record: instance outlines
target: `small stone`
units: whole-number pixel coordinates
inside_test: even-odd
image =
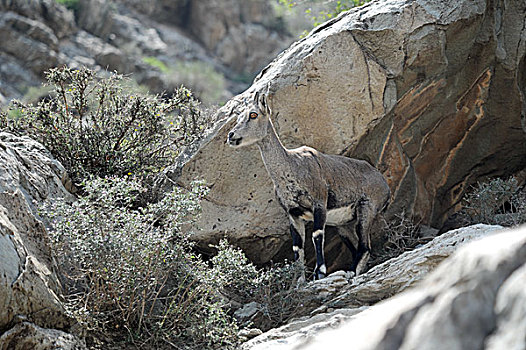
[[[260,335],[264,333],[259,329],[257,328],[243,328],[245,329],[241,329],[238,333],[238,336],[246,339],[250,339]]]
[[[239,309],[234,312],[234,316],[239,320],[244,320],[249,319],[253,316],[261,309],[261,305],[259,303],[255,302],[251,302],[246,304],[241,308]]]

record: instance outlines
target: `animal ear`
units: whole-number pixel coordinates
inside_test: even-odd
[[[267,99],[265,94],[261,94],[257,93],[258,99],[257,98],[259,110],[260,109],[263,112],[268,116],[272,115],[271,114],[270,108],[268,104]]]

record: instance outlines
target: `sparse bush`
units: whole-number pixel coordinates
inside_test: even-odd
[[[246,303],[253,300],[256,293],[257,285],[257,281],[259,277],[259,273],[255,265],[250,262],[241,249],[233,247],[225,240],[220,240],[218,247],[218,252],[211,260],[213,268],[211,280],[217,285],[215,286],[231,299],[239,303]]]
[[[481,223],[492,224],[496,224],[506,226],[515,226],[526,222],[526,194],[520,188],[517,179],[511,177],[507,179],[495,178],[485,182],[480,182],[473,186],[471,191],[466,194],[463,199],[463,207],[460,213],[460,217],[464,220],[465,224]]]
[[[13,118],[13,116],[11,117],[8,116],[7,112],[4,111],[0,109],[0,131],[6,129],[7,125],[7,121],[9,118]]]
[[[383,236],[387,238],[382,250],[373,253],[373,258],[369,265],[374,266],[394,257],[398,256],[404,252],[412,250],[419,245],[427,242],[430,239],[421,237],[420,226],[420,220],[418,220],[412,216],[404,212],[397,214],[389,220],[383,218],[383,226],[382,228]]]
[[[74,316],[90,329],[114,337],[118,334],[128,334],[126,341],[136,345],[183,344],[185,348],[194,348],[205,345],[230,345],[236,343],[236,328],[219,303],[216,293],[207,282],[207,268],[199,257],[192,253],[189,235],[181,228],[194,221],[200,210],[199,199],[207,192],[201,183],[194,183],[190,191],[176,188],[157,203],[137,208],[137,198],[145,189],[135,179],[112,177],[87,181],[84,186],[86,195],[71,203],[60,200],[47,203],[42,213],[52,224],[53,229],[50,234],[64,281],[67,300]]]
[[[259,328],[266,330],[282,325],[296,315],[296,310],[301,307],[305,301],[303,297],[296,288],[297,284],[297,278],[301,275],[300,270],[304,267],[299,264],[286,262],[282,264],[275,264],[270,268],[263,271],[258,279],[256,301],[261,305],[262,309],[263,318],[260,322]]]
[[[61,4],[67,8],[75,12],[76,13],[79,9],[79,4],[80,0],[54,0],[58,3]]]
[[[16,114],[5,114],[0,122],[3,128],[16,133],[25,133],[44,144],[50,151],[66,168],[75,182],[79,183],[90,175],[103,177],[110,175],[124,176],[128,174],[139,175],[158,172],[171,163],[182,147],[194,141],[205,128],[207,121],[198,108],[198,103],[192,96],[191,92],[182,86],[168,99],[125,91],[122,76],[113,74],[106,78],[98,78],[92,70],[87,69],[73,70],[68,68],[50,69],[46,74],[46,78],[54,91],[50,98],[35,105],[15,102],[11,108]]]
[[[304,13],[303,16],[309,18],[312,27],[316,27],[330,19],[336,17],[341,13],[355,7],[360,6],[370,1],[371,0],[331,0],[327,1],[323,0],[277,0],[280,6],[290,12],[294,10],[297,7],[302,8]],[[304,29],[301,35],[303,37],[307,35],[309,31],[308,29]],[[295,27],[299,24],[291,23],[290,26]],[[297,32],[297,28],[293,28],[292,32]],[[293,22],[299,22],[296,18]],[[305,27],[304,25],[300,25],[301,26]]]
[[[294,311],[301,306],[303,300],[295,288],[297,284],[297,279],[300,275],[300,264],[290,263],[276,264],[266,269],[257,269],[247,258],[241,250],[230,245],[223,239],[218,246],[218,254],[212,258],[211,281],[214,281],[215,288],[228,298],[240,304],[255,302],[260,306],[261,315],[253,326],[266,330],[283,324],[294,315]]]
[[[385,251],[390,255],[394,257],[414,248],[418,244],[422,243],[422,239],[420,237],[420,222],[411,216],[409,216],[404,212],[396,215],[393,219],[388,222],[384,220],[385,227],[384,229],[387,234],[387,241],[385,245]]]
[[[311,15],[311,19],[314,27],[316,27],[326,21],[337,16],[341,13],[355,7],[360,6],[371,0],[340,0],[332,3],[326,10],[321,10],[318,14],[313,13],[311,9],[306,10],[306,15]]]

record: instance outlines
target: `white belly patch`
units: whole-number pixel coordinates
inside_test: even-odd
[[[313,213],[308,211],[304,212],[300,217],[302,219],[306,221],[313,221]]]
[[[354,204],[349,206],[332,209],[327,212],[326,224],[332,226],[336,226],[341,225],[354,219],[354,212],[355,208]],[[299,217],[306,221],[313,221],[313,212],[305,212]]]
[[[343,207],[329,210],[327,213],[327,217],[326,222],[328,225],[332,225],[334,226],[343,224],[350,221],[354,218],[354,212],[355,208],[352,204],[351,206]]]

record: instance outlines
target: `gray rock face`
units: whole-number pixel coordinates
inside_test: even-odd
[[[230,0],[200,0],[190,2],[190,19],[188,23],[189,29],[203,44],[209,50],[215,53],[226,66],[238,73],[256,73],[268,63],[264,53],[270,53],[273,58],[284,48],[281,43],[290,41],[287,37],[280,34],[269,26],[270,19],[266,14],[273,12],[270,2],[263,0],[244,1]]]
[[[2,51],[14,57],[27,63],[31,68],[34,73],[40,74],[59,63],[57,51],[58,40],[53,31],[43,23],[19,15],[13,12],[0,13],[0,35],[2,38]],[[27,37],[24,33],[28,33]]]
[[[40,144],[25,137],[16,137],[6,133],[0,133],[0,261],[0,328],[6,331],[0,338],[0,349],[14,348],[21,349],[30,347],[23,347],[17,339],[23,334],[42,333],[40,327],[66,329],[73,323],[66,314],[60,299],[61,288],[54,270],[54,264],[45,227],[39,219],[35,203],[59,197],[66,198],[70,196],[61,182],[68,182],[64,168],[56,161],[52,159],[48,153]],[[26,321],[31,324],[19,325],[20,321]],[[56,349],[49,346],[38,349]],[[48,335],[58,331],[49,330]],[[39,340],[41,335],[35,335]]]
[[[496,328],[492,334],[485,340],[485,347],[488,349],[522,349],[526,348],[526,324],[524,321],[526,318],[526,294],[523,287],[526,280],[526,266],[524,265],[511,274],[509,278],[504,282],[497,293],[494,311],[496,315]]]
[[[154,93],[169,92],[183,84],[193,89],[198,97],[212,72],[221,83],[213,87],[222,101],[205,101],[209,103],[221,102],[245,88],[248,83],[239,83],[240,78],[251,78],[277,54],[291,42],[291,38],[266,24],[274,18],[272,6],[265,0],[244,1],[240,0],[222,1],[185,0],[169,1],[162,0],[150,1],[120,0],[111,2],[99,0],[82,0],[76,5],[75,14],[54,0],[6,0],[0,2],[0,104],[6,104],[10,99],[22,97],[30,86],[39,87],[45,70],[63,64],[73,67],[87,66],[96,70],[114,70],[124,74],[131,74],[139,83],[147,86]],[[191,73],[182,68],[185,63],[196,63],[203,65]],[[147,62],[154,57],[168,68],[160,68]]]
[[[129,6],[130,6],[138,11],[158,20],[166,23],[183,27],[187,23],[189,8],[192,1],[190,0],[155,0],[151,1],[133,0],[119,0],[119,2],[124,3]]]
[[[73,33],[75,30],[75,20],[72,12],[68,10],[57,2],[53,0],[26,0],[22,1],[18,0],[2,0],[0,3],[0,11],[4,12],[11,11],[50,27],[58,38],[62,38]],[[27,33],[31,36],[31,30]]]
[[[361,276],[348,287],[348,294],[355,294],[354,302],[345,304],[344,308],[296,320],[283,327],[267,332],[244,344],[243,349],[323,349],[351,342],[354,349],[501,349],[510,348],[523,349],[526,343],[524,328],[526,317],[523,301],[526,295],[524,289],[526,258],[526,228],[497,232],[498,226],[477,225],[472,227],[451,231],[420,248],[384,263],[397,269],[400,281],[393,275],[380,278],[374,273]],[[378,299],[390,295],[377,288],[370,286],[375,284],[382,284],[385,291],[392,284],[404,287],[392,289],[393,294],[410,286],[415,286],[400,294],[367,308],[360,299],[360,290],[379,291]],[[423,279],[429,269],[436,265],[433,257],[444,258],[460,245],[464,245]],[[414,274],[420,268],[423,274]],[[334,307],[334,301],[326,304]]]
[[[310,35],[294,44],[263,70],[250,89],[233,99],[218,111],[223,121],[192,158],[181,163],[171,177],[186,187],[195,177],[203,177],[212,187],[199,224],[202,231],[197,238],[206,244],[226,235],[241,246],[253,261],[263,263],[277,258],[290,249],[287,217],[278,204],[256,147],[234,150],[225,145],[226,136],[253,91],[269,94],[276,130],[287,148],[309,145],[329,154],[340,154],[367,160],[378,168],[388,181],[393,197],[387,216],[404,211],[421,219],[423,223],[439,229],[471,184],[488,176],[509,175],[526,165],[526,144],[522,116],[526,115],[526,91],[521,77],[526,68],[524,37],[525,19],[526,3],[519,1],[460,0],[453,3],[436,0],[390,0],[372,2],[344,13],[312,31]],[[329,265],[345,249],[338,239],[333,240],[328,236],[326,254]],[[380,243],[382,238],[377,235],[372,239]]]

